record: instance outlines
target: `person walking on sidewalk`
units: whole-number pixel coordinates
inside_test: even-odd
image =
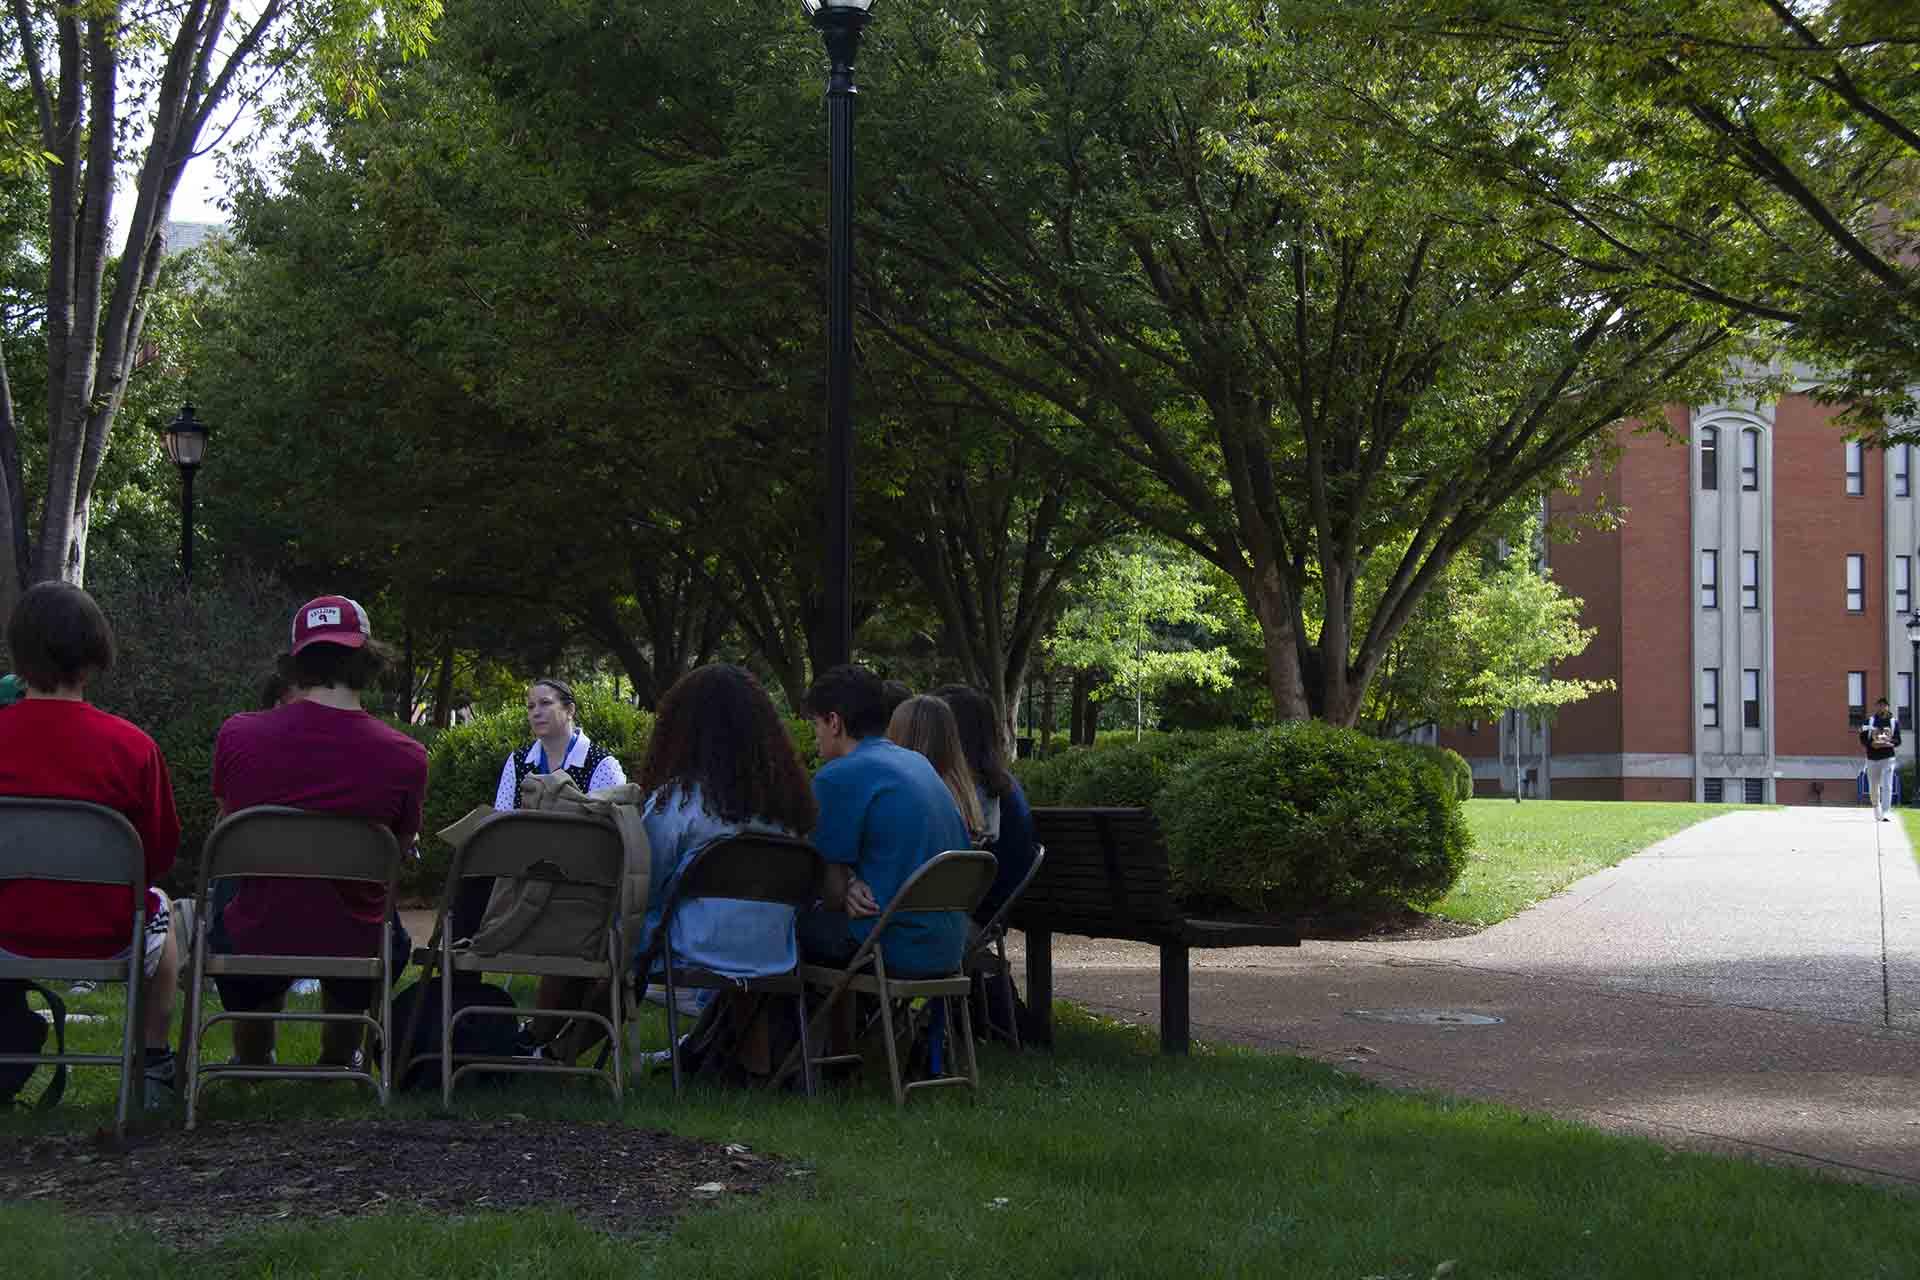
[[[1892,780],[1896,764],[1896,753],[1902,741],[1897,718],[1891,714],[1888,699],[1883,696],[1876,701],[1874,713],[1868,717],[1860,731],[1861,744],[1866,748],[1868,785],[1876,817],[1881,821],[1891,821],[1889,811],[1892,806]]]

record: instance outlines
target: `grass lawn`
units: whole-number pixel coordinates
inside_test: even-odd
[[[1470,864],[1452,891],[1432,908],[1436,914],[1464,923],[1488,926],[1508,918],[1587,875],[1614,864],[1664,838],[1700,822],[1745,806],[1601,801],[1527,801],[1487,798],[1466,801],[1466,818],[1476,841]]]
[[[759,1197],[696,1212],[668,1234],[615,1241],[554,1212],[441,1217],[401,1212],[351,1221],[257,1226],[215,1250],[161,1251],[132,1223],[105,1225],[41,1203],[0,1205],[8,1277],[399,1277],[620,1276],[1282,1276],[1426,1280],[1450,1260],[1454,1277],[1891,1277],[1920,1275],[1920,1243],[1911,1196],[1723,1158],[1668,1152],[1654,1145],[1485,1105],[1389,1092],[1304,1060],[1203,1046],[1187,1061],[1158,1057],[1152,1032],[1095,1020],[1062,1007],[1055,1054],[985,1052],[981,1099],[923,1098],[899,1116],[884,1093],[863,1090],[824,1101],[704,1092],[678,1107],[663,1079],[641,1080],[620,1109],[589,1087],[532,1083],[468,1097],[470,1112],[664,1127],[806,1162],[815,1172]],[[369,1115],[370,1105],[342,1086],[280,1084],[212,1092],[212,1119]],[[84,1130],[108,1117],[110,1073],[82,1072],[55,1123]],[[47,1122],[19,1113],[0,1117],[0,1144]]]
[[[1903,807],[1898,809],[1904,829],[1917,862],[1920,862],[1920,809]]]

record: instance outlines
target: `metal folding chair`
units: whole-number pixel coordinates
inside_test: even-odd
[[[969,1002],[970,980],[964,969],[933,978],[901,979],[888,976],[882,944],[891,926],[908,912],[972,912],[991,887],[997,864],[992,854],[974,849],[942,852],[921,866],[904,884],[880,916],[870,934],[844,968],[803,963],[801,973],[809,984],[828,990],[796,1051],[811,1067],[863,1060],[859,1052],[812,1057],[810,1046],[824,1033],[835,1005],[851,991],[876,996],[896,1106],[903,1106],[911,1090],[961,1084],[977,1091],[978,1075]],[[894,1006],[920,998],[944,1000],[950,1026],[957,1005],[965,1059],[965,1074],[948,1074],[904,1084],[894,1026]]]
[[[650,980],[656,960],[666,959],[663,969],[673,1082],[676,1097],[682,1096],[683,1084],[677,992],[681,987],[791,996],[797,1001],[798,1028],[807,1027],[806,984],[797,969],[785,974],[738,978],[679,962],[671,953],[672,926],[680,906],[699,899],[723,899],[779,903],[803,910],[817,899],[823,864],[817,850],[805,840],[768,833],[743,833],[719,840],[699,852],[676,879],[663,906],[658,929],[633,971],[635,983]],[[811,1065],[802,1060],[806,1093],[815,1092]]]
[[[349,816],[258,805],[229,815],[208,835],[196,895],[190,1007],[185,1043],[187,1129],[196,1127],[198,1093],[218,1080],[283,1078],[361,1081],[373,1089],[383,1106],[389,1101],[393,975],[390,964],[392,901],[402,853],[392,832],[382,825]],[[235,877],[361,881],[381,885],[385,895],[378,953],[371,957],[209,953],[210,887],[217,881]],[[219,1023],[240,1021],[355,1023],[374,1029],[380,1040],[379,1074],[340,1066],[259,1064],[205,1064],[201,1061],[206,1031]],[[379,1014],[224,1010],[202,1020],[205,978],[224,975],[362,979],[379,983]]]
[[[453,1087],[469,1071],[588,1075],[607,1079],[617,1102],[625,1095],[625,1063],[621,1038],[623,1002],[620,980],[624,950],[624,923],[618,918],[626,851],[616,828],[605,820],[581,814],[523,810],[499,814],[477,830],[455,854],[439,904],[421,982],[432,980],[436,966],[442,986],[439,1052],[443,1105],[451,1107]],[[477,1005],[454,1009],[454,975],[490,973],[605,980],[609,994],[609,1010],[557,1009],[536,1011],[541,1018],[582,1018],[601,1025],[609,1034],[611,1070],[529,1057],[453,1053],[455,1025],[467,1017],[523,1016],[526,1011],[514,1007]],[[539,881],[598,890],[606,903],[597,933],[605,938],[605,951],[596,958],[550,953],[535,948],[482,954],[454,944],[449,918],[464,881],[481,877]],[[410,1025],[402,1041],[411,1053],[416,1026]],[[405,1070],[430,1059],[432,1055],[412,1055]],[[415,1001],[415,1024],[425,1002]],[[537,921],[528,932],[538,936]]]
[[[1000,977],[1010,977],[1011,971],[1007,957],[1005,940],[1008,914],[1037,876],[1045,860],[1045,847],[1036,843],[1034,860],[1026,873],[982,928],[970,947],[964,967],[970,978],[978,974],[985,982]],[[983,1011],[982,1033],[988,1037],[999,1036],[1017,1050],[1023,1048],[1017,1016],[1005,1029],[993,1025],[990,999]]]
[[[56,979],[64,981],[125,982],[127,990],[122,1048],[119,1055],[74,1053],[0,1054],[0,1063],[117,1067],[122,1072],[115,1117],[115,1136],[124,1137],[132,1114],[144,1106],[143,1024],[144,1020],[143,962],[148,900],[145,855],[138,834],[122,813],[102,806],[71,800],[0,797],[0,880],[31,879],[128,887],[132,902],[125,958],[64,958],[0,959],[0,980]]]

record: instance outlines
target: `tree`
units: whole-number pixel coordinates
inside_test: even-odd
[[[0,556],[0,609],[9,610],[21,585],[44,577],[83,580],[92,491],[134,366],[164,250],[164,229],[179,177],[222,111],[261,94],[274,77],[303,63],[315,78],[362,103],[369,88],[365,55],[377,33],[383,46],[413,54],[423,48],[440,0],[261,0],[246,17],[233,17],[228,0],[195,0],[144,11],[114,0],[12,0],[9,28],[17,75],[30,89],[39,145],[48,159],[46,298],[47,465],[38,534],[31,542],[20,537],[16,508],[25,495],[15,470],[0,483],[0,528],[15,531],[10,554]],[[136,171],[125,246],[107,279],[117,169],[126,164]],[[17,427],[9,398],[0,394],[0,467],[18,467]]]
[[[1375,121],[1403,124],[1444,153],[1465,157],[1565,216],[1568,236],[1555,239],[1596,269],[1655,273],[1670,286],[1760,323],[1786,340],[1785,354],[1810,364],[1825,397],[1852,405],[1857,425],[1881,426],[1915,412],[1920,376],[1920,118],[1920,10],[1898,0],[1628,0],[1601,6],[1564,0],[1413,0],[1405,4],[1349,7],[1338,21],[1401,28],[1420,38],[1501,51],[1507,66],[1500,83],[1444,121],[1410,122],[1384,106]]]
[[[1615,423],[1716,388],[1728,334],[1719,315],[1645,271],[1593,270],[1540,231],[1563,216],[1376,124],[1377,106],[1355,107],[1357,85],[1391,101],[1400,116],[1430,122],[1453,108],[1457,90],[1500,71],[1468,47],[1307,35],[1267,22],[1267,7],[1204,3],[1176,7],[1124,2],[1000,6],[976,23],[931,6],[889,12],[900,55],[867,77],[884,101],[863,121],[863,145],[890,165],[863,215],[863,259],[874,318],[892,338],[999,413],[1015,392],[1049,412],[1007,422],[1031,434],[1140,524],[1208,559],[1233,579],[1261,625],[1275,713],[1352,723],[1391,643],[1451,561],[1512,510],[1596,459]],[[1367,612],[1356,611],[1356,587],[1382,556],[1384,588]]]
[[[1529,518],[1497,545],[1457,558],[1396,640],[1378,680],[1370,687],[1363,721],[1371,731],[1387,737],[1434,725],[1455,725],[1471,719],[1494,719],[1512,709],[1545,719],[1563,706],[1613,686],[1611,682],[1554,678],[1554,666],[1585,651],[1596,630],[1578,625],[1582,600],[1565,594],[1534,554],[1540,524]]]
[[[1143,729],[1146,698],[1171,685],[1187,681],[1218,689],[1228,687],[1235,662],[1224,644],[1211,644],[1209,633],[1224,630],[1224,622],[1206,606],[1211,595],[1202,566],[1189,555],[1148,547],[1096,553],[1050,644],[1052,656],[1066,667],[1105,673],[1095,697],[1125,696],[1134,703],[1136,740]]]

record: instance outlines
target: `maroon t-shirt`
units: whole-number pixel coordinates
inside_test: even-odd
[[[388,826],[404,848],[419,831],[427,771],[425,747],[364,711],[338,709],[301,699],[272,710],[234,715],[219,730],[214,753],[213,792],[227,814],[264,803],[361,817]],[[307,955],[370,955],[377,951],[386,904],[380,887],[357,882],[248,878],[224,911],[225,929],[237,953]]]

